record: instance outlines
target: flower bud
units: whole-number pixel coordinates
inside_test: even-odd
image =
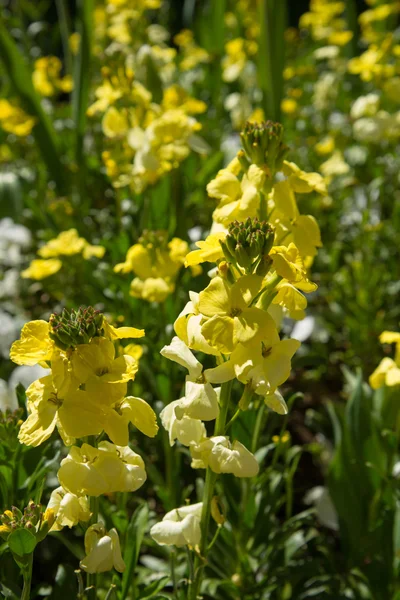
[[[282,142],[283,132],[283,126],[279,123],[268,121],[260,123],[255,123],[247,122],[241,134],[242,141],[244,150],[249,161],[260,167],[267,166],[272,173],[280,169],[284,158],[288,149]]]
[[[91,307],[81,307],[77,310],[72,309],[69,311],[65,308],[60,315],[53,313],[49,318],[50,330],[49,336],[59,348],[66,350],[74,347],[80,344],[86,344],[90,342],[93,337],[97,337],[103,335],[103,314]]]

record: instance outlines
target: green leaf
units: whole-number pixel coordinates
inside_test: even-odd
[[[170,579],[169,576],[163,576],[158,580],[153,582],[146,587],[140,596],[140,600],[147,600],[154,597],[156,594],[164,588],[167,582]]]
[[[35,536],[32,532],[27,529],[17,529],[10,534],[7,540],[10,550],[15,554],[21,557],[22,556],[31,554],[34,550],[36,545],[36,540]]]
[[[83,148],[84,138],[86,127],[87,113],[89,93],[92,34],[92,25],[94,8],[94,4],[93,0],[78,0],[77,5],[77,32],[80,36],[80,41],[78,54],[75,60],[73,77],[74,85],[72,96],[72,114],[75,125],[75,131],[76,135],[75,144],[75,160],[78,167],[78,178],[79,194],[82,199],[86,176],[85,159]]]
[[[283,72],[285,56],[285,51],[284,32],[286,27],[287,13],[286,0],[261,0],[260,5],[260,21],[261,25],[260,44],[258,55],[258,75],[259,85],[263,93],[263,107],[266,119],[271,119],[276,121],[280,121],[280,108],[283,92]]]
[[[53,127],[48,117],[42,109],[40,98],[35,89],[32,82],[32,72],[3,23],[0,21],[0,57],[3,62],[8,75],[26,111],[36,119],[36,124],[32,131],[39,149],[45,162],[50,175],[55,182],[60,193],[64,193],[66,189],[66,183],[64,176],[66,170],[60,159],[60,153],[56,139],[56,135]]]
[[[125,544],[124,561],[126,565],[126,569],[123,575],[122,582],[122,589],[120,597],[120,600],[125,600],[129,591],[131,585],[133,581],[133,574],[138,560],[140,549],[147,526],[149,515],[149,510],[147,504],[143,504],[137,508],[133,515],[126,534]]]

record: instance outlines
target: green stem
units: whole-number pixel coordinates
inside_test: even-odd
[[[190,583],[188,593],[188,600],[197,600],[199,594],[208,552],[208,539],[211,511],[211,503],[214,493],[215,484],[217,479],[217,474],[213,472],[210,468],[207,468],[203,499],[203,504],[201,518],[201,540],[199,552],[196,556],[194,566],[194,581]],[[222,384],[220,398],[220,411],[215,424],[214,436],[224,435],[233,381],[230,381]]]
[[[252,454],[257,450],[261,433],[263,422],[266,405],[262,402],[258,412],[254,429],[252,440],[251,448]]]
[[[87,600],[97,600],[97,573],[87,573]],[[99,497],[90,496],[89,499],[90,506],[90,510],[92,514],[90,521],[90,525],[96,524],[98,522],[99,510]],[[94,447],[97,447],[97,440],[95,436],[89,436],[88,441],[89,444]]]
[[[29,562],[23,570],[23,574],[24,582],[23,588],[21,596],[21,600],[30,600],[30,595],[32,579],[33,554],[32,552],[29,557]]]

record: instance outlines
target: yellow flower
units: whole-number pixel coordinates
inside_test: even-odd
[[[56,273],[61,269],[62,265],[61,260],[57,259],[46,259],[48,260],[34,259],[30,264],[28,268],[21,272],[21,277],[28,279],[41,280],[50,276]]]
[[[89,573],[102,573],[115,568],[118,572],[123,573],[126,567],[122,557],[117,529],[113,528],[107,532],[102,524],[98,523],[92,525],[86,530],[85,537],[85,548],[86,556],[80,562],[80,568]]]
[[[396,343],[395,359],[394,360],[388,357],[384,358],[375,370],[370,377],[369,382],[373,389],[377,389],[386,384],[388,387],[400,385],[400,332],[384,331],[380,336],[380,342],[383,344],[389,344]]]
[[[236,440],[232,444],[227,436],[215,436],[215,437],[207,438],[198,444],[192,444],[190,448],[192,459],[192,468],[209,468],[216,473],[230,473],[240,478],[245,477],[253,477],[257,475],[259,470],[259,466],[255,457],[243,444]]]
[[[400,385],[400,366],[392,359],[386,356],[381,362],[375,370],[371,375],[369,379],[370,384],[373,389],[377,389],[385,385],[390,387]]]
[[[61,256],[69,256],[82,253],[85,259],[89,259],[92,255],[100,258],[104,255],[105,249],[101,246],[92,246],[83,238],[79,236],[76,229],[71,229],[62,232],[55,238],[48,242],[38,250],[38,254],[43,258],[49,258]]]
[[[281,109],[284,114],[292,115],[293,114],[297,111],[298,107],[298,105],[297,101],[292,98],[284,98],[281,103]]]
[[[189,252],[186,256],[185,263],[186,267],[200,264],[204,262],[216,262],[224,257],[223,251],[221,246],[220,241],[225,239],[227,233],[219,232],[217,233],[211,234],[203,241],[196,242],[196,246],[200,249]]]
[[[207,341],[214,347],[224,353],[231,353],[239,342],[249,341],[261,330],[269,325],[271,317],[264,311],[250,304],[260,290],[262,283],[262,278],[254,275],[242,276],[231,286],[219,276],[215,277],[208,286],[199,296],[199,310],[201,314],[208,318],[201,327],[201,331]]]
[[[187,243],[179,238],[174,238],[168,242],[166,232],[148,232],[141,238],[140,243],[134,245],[128,250],[125,262],[117,264],[114,268],[115,272],[127,273],[132,271],[138,276],[131,282],[130,295],[149,301],[162,302],[175,289],[175,279],[184,262],[188,249]]]
[[[4,99],[0,99],[0,125],[2,129],[7,132],[12,133],[20,137],[24,137],[30,134],[33,128],[36,123],[36,119],[28,115],[20,108],[11,104],[11,103]]]
[[[206,102],[190,97],[185,90],[178,85],[174,84],[164,90],[163,95],[162,107],[166,110],[176,108],[180,108],[188,114],[199,114],[205,112],[207,108]]]
[[[308,278],[304,263],[295,244],[290,243],[288,247],[282,246],[275,246],[271,249],[270,254],[275,269],[278,275],[285,279],[289,282],[293,283],[302,290],[308,292],[315,291],[317,288],[316,284],[312,283]]]
[[[286,243],[293,240],[302,257],[312,257],[316,255],[317,249],[322,246],[321,236],[318,224],[313,215],[300,215],[293,190],[288,179],[275,184],[272,197],[268,204],[272,209],[270,219],[276,228],[277,232],[276,238],[278,242],[283,234]]]
[[[327,195],[326,185],[322,176],[318,173],[307,173],[303,171],[293,162],[284,161],[283,171],[286,176],[288,176],[290,185],[295,192],[300,193],[309,193],[314,191],[322,195]]]
[[[42,96],[49,97],[55,95],[58,91],[69,93],[73,88],[72,78],[70,76],[60,77],[62,66],[61,60],[54,56],[50,56],[37,59],[34,64],[34,70],[32,74],[32,80],[35,88]]]
[[[199,298],[199,294],[191,291],[189,293],[190,300],[178,316],[174,324],[174,329],[180,339],[191,349],[203,352],[206,354],[218,355],[221,353],[211,346],[204,337],[201,332],[201,325],[205,318],[200,313],[198,308]]]
[[[18,437],[21,443],[31,446],[38,446],[51,436],[56,426],[66,446],[72,444],[74,439],[91,435],[97,435],[102,432],[106,416],[102,407],[102,403],[97,394],[91,394],[73,386],[62,391],[57,389],[51,374],[32,383],[26,391],[28,402],[29,416],[21,426]]]
[[[112,409],[107,411],[106,418],[104,424],[104,429],[112,441],[117,444],[125,447],[129,441],[129,423],[131,423],[144,434],[149,437],[153,437],[158,433],[158,428],[156,416],[152,408],[143,399],[131,396],[124,398],[115,404]]]
[[[22,329],[21,334],[21,338],[13,343],[10,350],[10,359],[18,365],[27,365],[32,366],[37,364],[46,367],[46,361],[51,360],[55,343],[49,338],[49,324],[43,320],[36,320],[25,324]]]
[[[51,531],[59,531],[65,526],[70,528],[76,525],[80,522],[85,522],[89,520],[91,515],[87,498],[83,496],[80,497],[65,491],[61,486],[52,491],[47,508],[53,510],[55,514],[55,521],[51,528]]]
[[[85,443],[80,448],[73,446],[66,458],[62,460],[58,474],[58,478],[63,488],[73,494],[80,496],[84,495],[95,496],[113,492],[133,492],[140,488],[146,480],[146,474],[142,458],[128,447],[116,446],[110,442],[102,441],[97,449]]]
[[[117,110],[114,106],[110,106],[102,119],[102,130],[105,136],[109,138],[115,138],[123,136],[128,132],[129,126],[126,114],[122,111]]]
[[[188,447],[193,443],[199,443],[202,439],[206,437],[206,430],[204,425],[201,420],[187,416],[183,411],[184,407],[182,406],[186,399],[182,398],[168,404],[160,413],[160,418],[164,429],[168,432],[170,445],[173,446],[177,439],[183,445]]]
[[[166,513],[161,522],[157,523],[151,528],[150,533],[151,537],[160,545],[173,545],[178,547],[182,547],[186,545],[194,547],[200,544],[201,540],[201,533],[200,522],[203,504],[204,503],[200,502],[192,505],[187,505],[170,511]]]
[[[278,333],[271,318],[268,328],[264,328],[256,338],[248,343],[238,345],[227,361],[216,367],[205,371],[205,375],[210,382],[217,383],[222,383],[236,378],[244,384],[248,384],[255,393],[264,397],[267,404],[274,410],[284,415],[287,411],[284,404],[274,402],[271,406],[269,401],[276,391],[277,387],[283,384],[290,375],[292,357],[301,343],[294,339],[280,340]]]
[[[335,143],[334,138],[330,136],[326,136],[319,142],[315,145],[315,151],[320,155],[326,155],[330,154],[334,151],[335,147]]]
[[[263,187],[265,180],[265,172],[253,163],[247,172],[240,181],[233,172],[227,169],[220,170],[216,178],[209,183],[207,187],[207,191],[210,197],[217,198],[220,202],[213,214],[213,220],[226,226],[230,223],[235,220],[241,221],[248,217],[257,217],[260,203],[260,192]]]
[[[132,338],[140,338],[144,336],[146,332],[142,329],[138,329],[133,327],[123,327],[115,328],[105,320],[103,324],[105,338],[106,337],[113,341],[121,339]]]

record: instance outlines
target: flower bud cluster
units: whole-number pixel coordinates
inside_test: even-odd
[[[57,346],[63,350],[71,349],[81,344],[88,344],[95,337],[99,337],[104,334],[103,325],[103,321],[104,317],[102,313],[92,307],[81,307],[77,310],[64,308],[61,314],[53,313],[50,317],[49,322],[50,328],[49,337],[54,341]]]
[[[241,134],[241,138],[246,157],[250,164],[253,163],[260,167],[267,165],[270,171],[273,172],[280,169],[289,149],[282,141],[283,135],[283,128],[281,124],[271,121],[260,122],[262,123],[247,122]]]
[[[268,271],[267,265],[273,262],[266,260],[274,242],[274,229],[265,221],[249,217],[245,222],[235,221],[229,225],[225,240],[220,242],[227,262],[238,266],[244,269],[247,274],[256,273],[254,274],[265,276]]]

